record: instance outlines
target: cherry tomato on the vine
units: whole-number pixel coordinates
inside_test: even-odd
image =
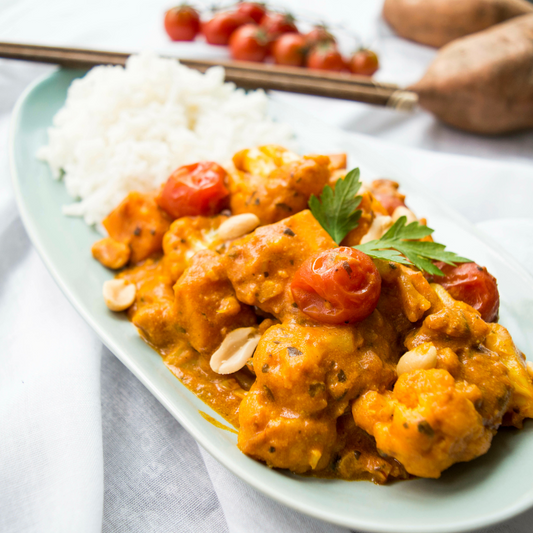
[[[217,14],[211,19],[202,25],[202,32],[206,40],[209,44],[220,45],[228,45],[231,36],[239,27],[254,21],[250,17],[242,13],[236,12],[225,12]]]
[[[268,54],[268,41],[264,30],[255,24],[246,24],[235,31],[231,36],[229,44],[231,57],[236,60],[260,62],[264,60]]]
[[[272,41],[281,35],[287,33],[298,33],[298,29],[295,24],[293,16],[288,13],[280,13],[272,12],[265,15],[261,22],[261,26],[266,32],[268,39]]]
[[[288,33],[280,36],[275,40],[271,48],[272,55],[276,64],[292,66],[304,66],[307,50],[307,43],[306,38],[304,35],[296,33]]]
[[[346,70],[347,68],[346,62],[337,48],[334,44],[328,42],[319,44],[313,48],[307,57],[307,61],[306,64],[308,68],[320,70],[336,71],[338,72]]]
[[[354,53],[349,62],[349,66],[352,73],[365,76],[371,76],[379,69],[379,60],[377,54],[371,50],[363,49]]]
[[[199,13],[189,5],[184,4],[168,10],[165,15],[164,22],[165,29],[170,38],[174,41],[193,41],[200,29],[200,20]]]
[[[237,7],[237,12],[238,12],[250,17],[255,22],[259,24],[267,12],[265,5],[261,3],[251,2],[240,2]]]
[[[224,183],[227,173],[221,166],[213,162],[201,162],[180,167],[174,171],[162,188],[157,198],[158,205],[171,216],[175,219],[185,216],[210,216],[216,214],[226,207],[229,193]]]
[[[480,312],[482,318],[487,322],[497,321],[499,308],[499,293],[496,279],[487,271],[486,267],[482,267],[474,263],[464,263],[454,267],[441,262],[437,262],[434,264],[444,272],[444,276],[427,276],[430,282],[442,285],[450,294],[455,299],[464,302],[468,304]]]
[[[294,275],[291,285],[291,289],[293,297],[300,310],[317,321],[333,324],[353,323],[363,320],[373,312],[379,299],[381,288],[381,277],[371,258],[360,251],[347,247],[341,247],[325,251],[305,262]]]
[[[336,40],[334,36],[330,33],[324,25],[316,25],[313,29],[306,34],[307,43],[310,48],[318,44],[323,43],[330,43],[335,44]]]

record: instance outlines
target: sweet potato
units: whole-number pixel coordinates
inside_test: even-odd
[[[440,47],[458,38],[483,30],[517,16],[533,13],[533,6],[525,0],[385,0],[383,11],[383,17],[401,37],[434,47]]]
[[[409,88],[419,95],[419,104],[446,123],[466,131],[485,134],[500,134],[533,127],[533,14],[519,17],[473,35],[462,38],[442,48],[420,81]]]

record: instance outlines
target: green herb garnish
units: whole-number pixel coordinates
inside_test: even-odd
[[[443,276],[443,272],[433,264],[431,260],[441,261],[454,267],[456,263],[472,262],[468,259],[451,252],[445,250],[445,245],[433,242],[415,240],[432,234],[434,230],[423,225],[416,221],[406,225],[407,218],[403,215],[394,224],[380,239],[371,241],[353,247],[374,258],[397,262],[409,266],[414,265],[419,269],[430,274]]]
[[[407,218],[403,215],[394,224],[381,238],[353,247],[374,258],[400,263],[409,266],[414,266],[421,270],[433,275],[443,275],[442,271],[433,264],[432,260],[440,261],[453,266],[457,263],[466,263],[471,261],[452,252],[445,251],[445,245],[434,242],[422,241],[418,240],[432,234],[434,230],[416,221],[406,225]],[[312,214],[338,245],[349,232],[356,228],[362,211],[356,209],[361,201],[361,196],[356,196],[361,186],[359,179],[360,169],[356,168],[348,173],[345,178],[337,181],[334,192],[329,185],[325,186],[319,200],[313,194],[308,202]]]
[[[330,185],[325,186],[319,199],[312,194],[309,201],[309,206],[312,213],[317,220],[338,245],[350,231],[357,227],[362,211],[356,209],[359,205],[361,201],[361,196],[356,196],[361,186],[359,178],[360,172],[358,167],[348,173],[344,179],[340,179],[336,182],[334,192]]]

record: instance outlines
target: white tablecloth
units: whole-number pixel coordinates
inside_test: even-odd
[[[267,499],[240,481],[206,454],[150,394],[100,342],[59,291],[28,240],[18,216],[9,179],[7,152],[9,116],[17,97],[29,82],[50,68],[0,60],[0,508],[1,533],[172,532],[292,533],[297,531],[320,532],[347,531],[301,515]],[[444,127],[424,112],[408,115],[358,104],[279,94],[275,95],[332,124],[372,136],[384,153],[404,171],[421,179],[468,218],[488,231],[527,267],[533,264],[533,221],[531,203],[533,196],[533,132],[494,138],[475,137]],[[225,52],[199,45],[169,45],[161,29],[161,16],[169,2],[144,2],[74,1],[0,0],[0,41],[34,42],[125,50],[156,49],[167,53],[204,55]],[[344,22],[380,51],[382,59],[381,79],[407,84],[421,75],[435,51],[396,39],[379,19],[380,2],[328,1],[329,20]],[[533,511],[487,532],[530,533]],[[292,0],[283,3],[306,15],[326,9],[320,0]]]

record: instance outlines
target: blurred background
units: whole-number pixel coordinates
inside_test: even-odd
[[[193,43],[172,42],[164,30],[163,21],[166,10],[173,7],[173,3],[165,0],[119,2],[103,0],[85,2],[78,0],[56,0],[46,3],[35,0],[0,0],[0,41],[6,41],[93,48],[131,52],[151,50],[167,55],[212,59],[229,57],[228,47],[210,46],[200,37]],[[298,95],[276,94],[275,98],[280,98],[331,124],[403,145],[444,152],[520,162],[530,162],[533,158],[533,133],[529,132],[495,137],[481,137],[461,132],[443,125],[425,111],[407,113],[356,103]],[[328,25],[339,41],[342,52],[348,55],[360,46],[369,47],[379,54],[380,66],[374,79],[406,86],[420,79],[437,53],[437,49],[398,37],[381,15],[383,1],[379,0],[331,0],[327,2],[319,0],[285,0],[267,4],[273,8],[290,12],[303,32],[313,24],[322,22]],[[26,65],[11,63],[2,65],[0,76],[6,77],[8,72],[20,77],[23,84],[44,66],[28,70]],[[209,9],[215,4],[211,1],[199,0],[193,4],[202,14],[204,20],[210,17]],[[217,5],[230,6],[228,1]]]

